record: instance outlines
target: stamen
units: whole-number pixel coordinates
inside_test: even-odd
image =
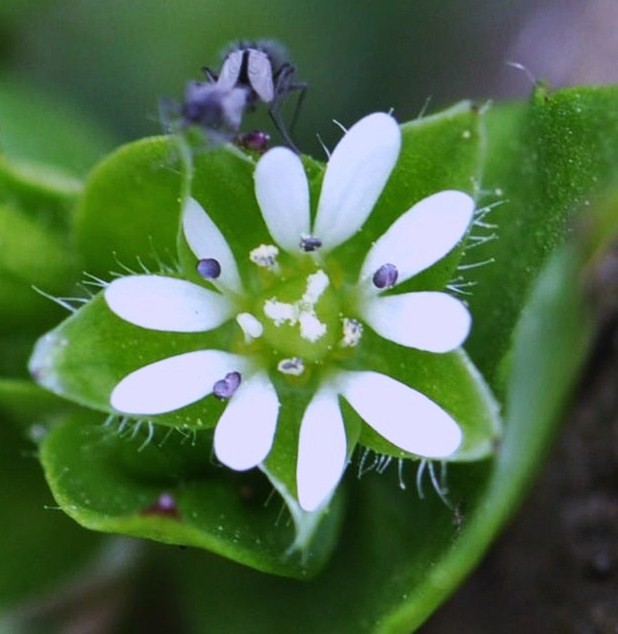
[[[299,246],[302,251],[307,252],[312,252],[318,250],[322,245],[322,240],[318,237],[306,234],[302,234],[301,237]]]
[[[277,265],[277,258],[280,250],[275,246],[262,244],[254,249],[249,253],[249,257],[252,262],[258,266],[269,269],[274,269]]]
[[[246,342],[249,343],[253,339],[261,337],[263,333],[263,325],[256,317],[249,313],[239,313],[236,317],[236,321],[244,333]]]
[[[379,289],[387,289],[394,286],[398,278],[398,271],[395,265],[388,263],[378,268],[374,274],[372,280],[375,287]]]
[[[216,259],[212,258],[203,258],[198,261],[197,267],[197,271],[199,275],[205,279],[210,280],[216,279],[220,276],[221,272],[221,265]]]
[[[273,298],[265,301],[263,309],[266,316],[272,320],[277,327],[278,327],[287,322],[288,324],[293,325],[297,322],[299,314],[299,310],[296,304],[284,303]]]
[[[313,343],[322,337],[327,331],[327,326],[322,322],[318,318],[313,312],[304,311],[299,314],[300,337]]]
[[[236,371],[228,373],[223,379],[216,381],[211,392],[218,398],[222,400],[226,400],[232,397],[238,388],[241,382],[241,374]]]
[[[299,324],[300,336],[304,339],[313,343],[322,337],[327,331],[327,326],[316,316],[315,306],[329,284],[329,278],[321,269],[307,277],[307,288],[301,299],[294,303],[279,302],[275,297],[265,301],[264,306],[264,313],[278,327],[285,323],[293,326]]]
[[[296,357],[289,359],[284,359],[279,362],[277,368],[281,373],[295,376],[299,376],[303,373],[305,368],[304,363],[302,359],[298,357]]]
[[[319,270],[307,277],[307,288],[303,296],[300,300],[301,304],[308,305],[307,309],[312,308],[318,301],[328,286],[330,281],[327,275],[321,270]]]
[[[343,327],[343,337],[341,341],[341,347],[356,347],[362,338],[363,328],[361,323],[355,319],[344,317],[342,321]]]

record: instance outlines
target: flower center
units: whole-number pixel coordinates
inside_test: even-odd
[[[264,339],[275,353],[312,362],[319,361],[331,351],[341,336],[340,310],[338,301],[328,276],[321,268],[309,274],[280,283],[269,289],[268,293],[262,298],[256,312],[264,327]]]

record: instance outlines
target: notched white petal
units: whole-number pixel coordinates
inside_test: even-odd
[[[459,300],[445,293],[437,292],[417,292],[391,296],[366,296],[360,311],[363,319],[381,336],[400,345],[436,353],[445,353],[461,346],[469,334],[471,326],[471,316],[466,306]]]
[[[398,157],[401,144],[401,133],[398,125],[392,117],[384,113],[375,113],[364,118],[354,125],[344,136],[331,155],[325,174],[314,227],[312,234],[322,239],[322,250],[331,250],[348,239],[360,229],[373,209],[389,177]]]
[[[306,511],[311,512],[328,502],[343,474],[347,460],[347,443],[344,425],[335,391],[322,389],[318,391],[309,404],[302,419],[299,440],[297,470],[296,474],[298,497],[301,508]]]
[[[399,274],[397,283],[401,283],[440,260],[458,244],[465,234],[472,221],[475,207],[474,200],[466,193],[454,190],[446,190],[432,195],[420,201],[395,221],[385,233],[377,240],[368,253],[361,268],[360,279],[368,278],[386,263],[392,263],[397,269]]]
[[[221,267],[221,273],[217,280],[220,284],[238,293],[242,293],[242,286],[235,258],[226,239],[219,229],[199,203],[193,197],[188,197],[183,205],[182,218],[183,233],[190,248],[198,260],[207,259],[215,259]]]
[[[234,307],[226,297],[185,280],[155,275],[135,275],[114,280],[105,289],[104,296],[109,308],[119,317],[135,325],[152,330],[179,332],[201,332],[217,328],[233,315]]]
[[[212,350],[202,350],[177,355],[147,365],[129,374],[118,383],[111,394],[110,403],[113,408],[121,413],[140,415],[155,415],[173,411],[197,401],[211,393],[214,383],[231,372],[236,371],[242,372],[246,365],[242,357],[222,351]]]
[[[283,147],[276,147],[266,153],[258,162],[255,172],[255,193],[266,224],[273,239],[286,251],[299,253],[301,235],[308,234],[310,221],[309,190],[306,175],[300,158],[292,151]]]
[[[462,442],[462,432],[456,421],[444,410],[427,396],[388,376],[374,372],[341,372],[338,382],[340,392],[366,423],[387,440],[404,451],[420,456],[433,459],[446,458],[454,453]]]
[[[242,471],[255,467],[265,459],[271,448],[275,433],[279,406],[279,402],[275,389],[265,372],[259,372],[248,378],[245,378],[228,404],[215,429],[214,446],[216,456],[225,465],[235,470]]]

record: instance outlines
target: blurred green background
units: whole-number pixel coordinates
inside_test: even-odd
[[[531,84],[526,74],[505,64],[509,59],[525,64],[534,77],[545,77],[559,85],[617,79],[618,56],[611,20],[618,12],[614,0],[590,0],[585,3],[566,0],[387,0],[378,3],[373,0],[267,0],[4,0],[0,5],[0,142],[7,153],[27,155],[37,140],[27,141],[12,131],[15,116],[27,119],[26,130],[39,129],[41,138],[50,135],[48,120],[27,111],[32,104],[51,96],[50,111],[67,104],[100,123],[99,147],[161,131],[157,103],[163,95],[180,98],[186,80],[199,77],[202,65],[218,66],[222,47],[238,38],[275,37],[286,45],[300,77],[311,86],[294,136],[303,150],[323,157],[316,136],[317,132],[330,148],[340,132],[331,122],[332,118],[348,125],[367,112],[392,108],[400,121],[416,117],[430,98],[430,110],[463,98],[501,98],[527,95]],[[247,117],[244,128],[269,127],[267,118],[258,114]],[[66,125],[79,126],[75,116]],[[95,135],[90,124],[84,133]],[[73,161],[76,170],[84,162]],[[16,92],[25,98],[15,101]]]

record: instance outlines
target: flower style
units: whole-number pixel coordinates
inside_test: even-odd
[[[147,329],[174,332],[207,332],[235,318],[243,342],[232,352],[214,349],[192,351],[151,363],[127,375],[112,389],[111,404],[116,411],[131,415],[150,416],[176,410],[212,394],[228,402],[215,428],[214,449],[218,460],[234,470],[244,470],[260,465],[271,452],[279,417],[280,397],[271,378],[275,374],[294,387],[308,373],[315,373],[317,387],[301,418],[295,481],[300,508],[310,512],[325,507],[340,480],[353,447],[348,440],[338,397],[342,397],[373,430],[403,451],[431,459],[444,459],[455,453],[463,440],[460,427],[450,414],[424,394],[387,375],[370,370],[344,370],[338,363],[341,354],[353,354],[362,343],[364,326],[398,345],[440,354],[458,348],[469,334],[471,319],[465,304],[444,292],[426,291],[391,294],[387,292],[439,261],[461,241],[472,221],[475,203],[466,193],[446,190],[423,199],[401,215],[369,249],[355,283],[343,282],[333,272],[331,253],[360,230],[373,209],[398,159],[402,136],[394,118],[378,112],[353,125],[333,151],[325,173],[315,219],[311,221],[309,187],[301,159],[286,147],[273,148],[260,159],[255,170],[255,194],[273,244],[257,245],[249,254],[259,284],[243,282],[232,250],[223,234],[196,200],[187,198],[182,209],[182,232],[204,284],[160,275],[133,275],[112,281],[103,292],[109,308],[125,321]]]

